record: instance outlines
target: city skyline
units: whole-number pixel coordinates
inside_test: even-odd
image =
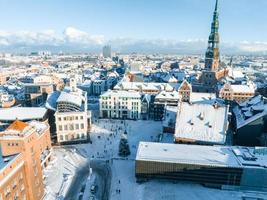
[[[79,1],[79,3],[73,1],[65,2],[61,1],[53,2],[49,0],[44,3],[37,3],[31,0],[27,0],[22,3],[16,0],[10,1],[1,0],[0,4],[3,10],[0,14],[0,17],[4,19],[0,29],[0,49],[13,51],[15,47],[17,51],[45,49],[56,51],[68,49],[75,51],[100,51],[103,45],[107,44],[111,44],[116,51],[123,52],[138,51],[136,52],[183,53],[201,53],[206,47],[215,0],[208,0],[204,2],[199,0],[165,1],[160,0],[156,1],[123,1],[118,0],[106,1]],[[267,14],[264,13],[264,9],[267,4],[265,0],[258,0],[257,4],[248,0],[237,0],[233,2],[229,0],[219,1],[220,34],[222,42],[222,53],[261,53],[267,51],[267,43],[265,39],[267,34],[267,27],[262,25],[267,19]]]

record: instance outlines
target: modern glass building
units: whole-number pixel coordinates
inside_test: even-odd
[[[140,142],[136,158],[135,171],[137,181],[142,181],[154,178],[161,179],[168,179],[198,183],[208,186],[228,189],[235,188],[247,190],[252,190],[267,191],[267,156],[263,151],[259,151],[255,148],[239,147],[215,146],[206,146],[158,143]]]

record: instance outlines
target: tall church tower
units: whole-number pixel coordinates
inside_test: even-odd
[[[208,45],[208,47],[205,56],[205,69],[203,70],[201,75],[199,79],[199,85],[197,85],[193,86],[193,90],[197,92],[215,92],[220,73],[219,70],[220,55],[219,54],[219,31],[218,33],[219,27],[219,21],[218,16],[219,18],[218,7],[218,0],[216,0],[215,11],[214,9],[213,20],[211,26],[211,32],[209,36]]]
[[[208,46],[205,57],[205,70],[216,72],[219,70],[219,61],[220,57],[219,52],[219,19],[218,4],[218,0],[216,0],[215,11],[214,9],[213,20],[211,26],[211,32],[209,36],[208,45]]]

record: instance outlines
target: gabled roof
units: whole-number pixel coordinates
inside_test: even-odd
[[[177,114],[175,132],[175,138],[179,138],[193,140],[199,142],[217,144],[224,144],[226,139],[226,133],[228,126],[228,113],[229,109],[228,106],[220,105],[216,103],[212,104],[198,103],[193,103],[181,102]]]
[[[178,90],[192,90],[192,88],[191,84],[189,84],[187,80],[184,80],[181,84]]]

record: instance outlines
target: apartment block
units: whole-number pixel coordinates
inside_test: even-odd
[[[0,133],[0,144],[1,148],[0,165],[0,199],[6,200],[7,199],[22,199],[37,200],[41,199],[44,195],[43,172],[42,174],[43,169],[51,159],[51,144],[49,126],[48,124],[43,122],[33,121],[27,123],[19,121],[15,121],[4,131]]]

